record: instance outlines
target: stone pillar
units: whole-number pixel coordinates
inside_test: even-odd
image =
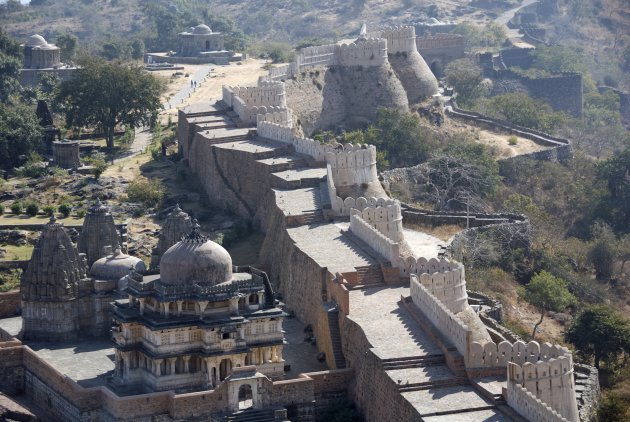
[[[171,375],[172,375],[176,373],[176,362],[177,358],[168,358],[168,361],[170,366],[169,371]]]
[[[184,364],[184,373],[189,373],[189,363],[191,356],[184,356],[182,357]]]
[[[183,301],[179,300],[180,301],[176,301],[177,307],[177,315],[178,317],[181,316],[182,311]]]
[[[272,346],[271,349],[271,358],[272,362],[278,362],[278,359],[277,346]]]
[[[270,347],[266,347],[264,348],[263,349],[263,363],[267,363],[271,361],[271,351]]]
[[[143,315],[144,311],[145,300],[147,300],[144,298],[140,298],[138,299],[139,305],[139,311],[140,315]]]
[[[230,298],[230,305],[229,310],[232,315],[239,315],[239,309],[238,311],[239,301],[239,297],[237,296]]]
[[[122,378],[126,380],[129,376],[130,368],[131,352],[124,352],[123,355],[123,374]]]
[[[245,338],[245,334],[244,329],[245,328],[241,327],[238,332],[239,332],[239,338],[240,340],[244,340]]]
[[[277,359],[276,362],[282,362],[283,360],[283,346],[281,345],[277,345],[279,346],[275,346],[276,350]]]
[[[263,307],[262,306],[264,302],[264,292],[261,291],[257,293],[258,297],[258,303],[259,309]]]

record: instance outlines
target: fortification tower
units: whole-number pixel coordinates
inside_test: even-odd
[[[86,269],[85,256],[78,253],[64,229],[62,224],[57,223],[53,215],[49,223],[45,225],[41,235],[33,251],[32,257],[21,279],[23,333],[24,339],[48,341],[62,341],[75,337],[79,329],[79,306],[78,302],[80,282],[86,279]]]
[[[125,250],[121,237],[115,225],[113,217],[106,206],[98,200],[90,207],[85,217],[78,243],[78,251],[86,254],[87,265],[91,267],[94,262],[108,254],[106,247],[113,249],[115,245],[123,245],[122,249]]]
[[[181,240],[184,235],[190,232],[192,226],[190,216],[180,208],[178,203],[173,210],[168,216],[161,230],[157,246],[153,249],[151,259],[150,268],[159,268],[159,262],[164,252]]]

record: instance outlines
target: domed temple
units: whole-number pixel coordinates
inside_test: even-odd
[[[284,376],[282,320],[286,314],[274,305],[273,292],[265,273],[250,267],[245,271],[233,266],[229,252],[200,233],[199,227],[195,222],[190,233],[166,251],[160,261],[160,275],[142,277],[134,272],[125,279],[127,286],[123,290],[129,298],[114,302],[114,322],[113,335],[115,344],[116,368],[112,381],[114,385],[137,386],[144,390],[155,391],[171,390],[186,391],[214,388],[229,376],[236,367],[255,366],[257,371],[273,379]]]
[[[39,75],[46,73],[51,73],[63,80],[67,80],[77,68],[61,63],[61,49],[57,46],[47,42],[45,38],[39,34],[35,34],[30,36],[22,46],[23,50],[23,67],[20,72],[20,83],[23,85],[29,85],[33,86],[37,85]]]

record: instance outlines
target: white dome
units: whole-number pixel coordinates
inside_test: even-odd
[[[199,226],[195,222],[191,233],[167,250],[163,255],[160,261],[160,283],[172,285],[177,284],[188,284],[213,285],[222,283],[232,280],[232,260],[228,252],[220,245],[211,241],[199,233]]]
[[[118,248],[112,255],[101,258],[94,262],[90,271],[90,276],[96,279],[103,280],[117,280],[129,274],[131,268],[140,273],[144,273],[146,269],[144,262],[138,258],[124,254]]]
[[[197,25],[199,26],[194,27],[193,32],[195,34],[208,34],[212,33],[212,32],[211,28],[207,25],[203,24]]]
[[[40,47],[47,46],[48,44],[44,38],[43,36],[36,34],[31,36],[30,36],[27,41],[26,45],[32,47]]]

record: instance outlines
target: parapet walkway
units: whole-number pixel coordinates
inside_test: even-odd
[[[349,319],[359,326],[381,364],[381,369],[398,387],[398,393],[416,409],[421,420],[434,422],[459,421],[507,421],[513,419],[477,391],[463,374],[456,375],[449,369],[443,352],[400,303],[401,296],[410,296],[409,286],[389,286],[380,281],[349,292]],[[271,175],[269,186],[274,194],[275,204],[286,220],[287,233],[294,246],[322,268],[333,274],[357,273],[362,268],[378,268],[386,259],[347,232],[347,222],[326,222],[322,217],[325,203],[329,203],[328,193],[323,183],[326,176],[324,166],[313,166],[308,158],[287,150],[287,145],[255,136],[236,142],[221,142],[220,137],[214,133],[207,138],[212,139],[212,148],[231,149],[252,156],[239,165],[249,165],[249,161],[268,168],[266,173]],[[429,257],[437,256],[442,241],[424,233],[406,231],[415,255]]]

